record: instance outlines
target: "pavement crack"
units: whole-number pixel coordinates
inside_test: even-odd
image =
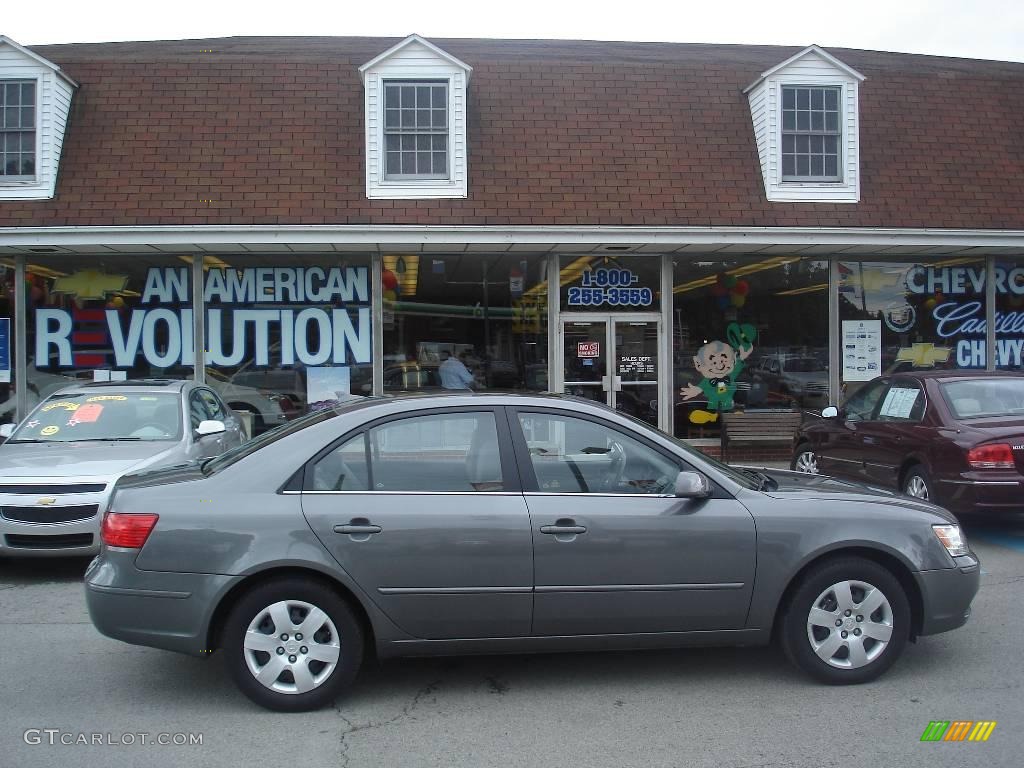
[[[415,693],[410,701],[404,705],[399,713],[389,719],[378,721],[368,721],[364,723],[355,723],[343,714],[340,704],[335,703],[334,708],[338,716],[347,727],[341,732],[339,745],[341,750],[340,765],[344,768],[348,767],[350,760],[349,752],[350,744],[349,737],[360,732],[388,727],[412,716],[415,711],[426,697],[431,696],[439,689],[442,681],[438,680],[432,682],[421,688]]]

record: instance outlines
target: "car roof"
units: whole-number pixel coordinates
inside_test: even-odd
[[[53,395],[60,395],[101,390],[129,390],[137,392],[180,392],[189,386],[194,384],[193,380],[170,379],[136,379],[132,380],[93,382],[84,382],[70,385],[57,390]]]
[[[1024,372],[1008,371],[988,371],[976,369],[939,369],[935,370],[913,370],[889,374],[890,377],[903,376],[910,376],[925,380],[962,379],[1016,378],[1024,380]]]

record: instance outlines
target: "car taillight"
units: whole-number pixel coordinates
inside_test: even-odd
[[[158,520],[158,514],[132,514],[109,512],[104,515],[101,531],[102,541],[110,547],[139,548],[143,546]]]
[[[968,465],[976,469],[1012,469],[1015,465],[1011,446],[1007,444],[987,444],[970,449],[967,454]]]

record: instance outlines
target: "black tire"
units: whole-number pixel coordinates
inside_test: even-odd
[[[910,634],[911,610],[905,591],[896,578],[888,569],[872,561],[855,557],[844,557],[824,562],[814,567],[805,574],[790,597],[781,617],[780,638],[783,649],[790,662],[820,682],[835,685],[866,683],[877,678],[890,668],[903,652]],[[889,609],[881,608],[864,618],[867,623],[857,622],[856,606],[849,618],[841,608],[834,616],[845,623],[840,627],[808,626],[811,610],[818,607],[827,611],[833,607],[829,602],[834,594],[817,605],[820,596],[834,586],[844,582],[860,582],[878,589],[888,602]],[[877,626],[887,620],[891,624],[891,636],[885,646],[866,634],[869,625]],[[818,656],[811,642],[812,633],[823,646],[829,641],[841,644],[828,662]],[[867,650],[864,658],[871,658],[862,666],[836,666],[853,662],[849,649],[854,641]],[[859,587],[851,591],[855,604],[858,595],[867,599]],[[859,639],[854,640],[853,633],[860,631]],[[847,632],[847,640],[842,639],[843,631]]]
[[[260,585],[245,593],[235,604],[226,618],[221,644],[229,674],[244,694],[259,705],[275,711],[296,712],[318,709],[332,702],[351,686],[361,665],[364,652],[363,630],[353,611],[342,597],[327,586],[317,581],[298,577],[290,577]],[[317,634],[324,640],[336,640],[340,647],[337,663],[327,677],[306,692],[284,692],[271,689],[256,679],[255,672],[250,670],[250,662],[268,664],[273,657],[267,652],[265,662],[244,648],[245,637],[251,623],[272,605],[288,601],[300,602],[319,608],[333,625],[337,636],[332,638],[326,622]],[[312,659],[304,668],[311,671],[314,677],[323,673],[327,665]],[[284,670],[275,680],[277,685],[288,685],[288,676],[296,683],[290,671]],[[301,608],[289,605],[291,617],[302,617]],[[276,625],[269,637],[275,644],[278,638]],[[289,636],[292,645],[308,639]]]
[[[919,465],[915,465],[910,468],[904,476],[900,490],[906,495],[935,503],[934,485],[923,467]],[[919,495],[919,493],[910,491],[917,482],[917,488],[923,488],[924,496]]]
[[[808,453],[814,461],[814,466],[817,467],[817,457],[810,443],[808,442],[803,442],[798,445],[795,451],[792,459],[790,468],[791,470],[809,474],[817,474],[818,472],[810,472],[805,468],[801,468],[800,463],[801,456]]]

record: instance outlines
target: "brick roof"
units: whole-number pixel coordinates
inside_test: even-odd
[[[747,99],[741,92],[757,75],[800,50],[782,47],[541,41],[437,40],[431,41],[474,67],[469,90],[469,199],[409,201],[365,199],[363,92],[356,68],[398,41],[366,38],[229,38],[185,41],[39,46],[31,49],[62,67],[81,86],[75,98],[54,200],[35,202],[0,202],[0,226],[119,225],[331,224],[772,226],[911,227],[1024,229],[1024,64],[834,49],[828,51],[868,77],[861,88],[861,204],[795,204],[766,202]]]

